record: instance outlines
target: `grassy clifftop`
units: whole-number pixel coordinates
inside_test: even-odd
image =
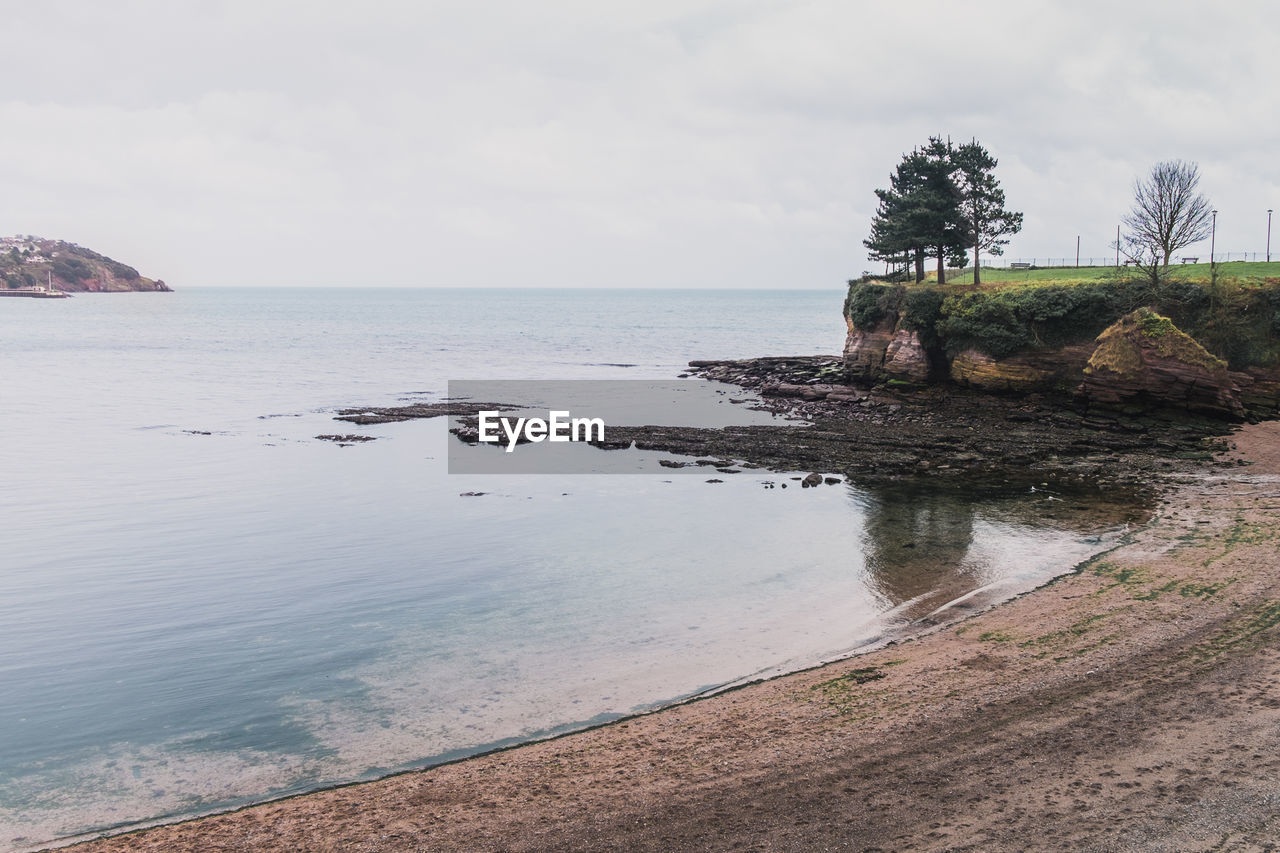
[[[55,289],[70,292],[170,291],[164,281],[144,277],[134,268],[98,253],[72,243],[27,235],[0,239],[0,287],[15,289],[52,285]]]
[[[1234,369],[1280,366],[1280,264],[1242,264],[1220,264],[1216,278],[1210,277],[1207,264],[1172,269],[1167,279],[1156,285],[1125,270],[1050,270],[984,271],[982,286],[961,283],[905,285],[866,280],[851,282],[844,312],[854,328],[869,329],[888,323],[918,333],[922,346],[952,356],[965,350],[976,350],[996,358],[1090,342],[1118,319],[1141,306],[1157,311]],[[1197,266],[1204,266],[1204,274],[1197,277]]]

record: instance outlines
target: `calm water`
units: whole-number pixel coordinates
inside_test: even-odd
[[[137,294],[0,302],[0,784],[0,849],[17,849],[81,833],[205,811],[414,766],[628,713],[745,677],[795,668],[858,646],[904,615],[925,612],[981,586],[1025,590],[1102,547],[1117,517],[1051,493],[965,497],[839,488],[764,489],[772,474],[744,472],[713,486],[694,476],[466,476],[446,474],[446,435],[442,419],[364,428],[381,440],[346,449],[313,438],[354,429],[331,420],[334,407],[434,398],[450,379],[673,378],[690,358],[839,351],[841,292],[537,291],[194,289],[169,295]]]

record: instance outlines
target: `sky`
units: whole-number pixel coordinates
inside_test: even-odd
[[[934,135],[981,142],[996,157],[1009,208],[1025,212],[1025,226],[1005,251],[1008,261],[1070,257],[1111,256],[1116,226],[1132,201],[1133,181],[1162,159],[1198,162],[1202,189],[1217,210],[1217,252],[1265,252],[1268,207],[1280,207],[1280,18],[1267,2],[911,2],[724,0],[498,0],[332,3],[325,0],[43,0],[39,3],[0,1],[0,233],[63,238],[114,257],[172,285],[728,287],[833,288],[877,266],[863,249],[880,188],[903,154]]]

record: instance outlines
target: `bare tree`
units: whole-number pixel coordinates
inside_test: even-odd
[[[1123,221],[1127,231],[1123,237],[1121,250],[1156,282],[1166,273],[1174,252],[1204,239],[1210,235],[1211,206],[1207,198],[1198,192],[1199,174],[1197,164],[1174,160],[1154,164],[1148,178],[1135,181],[1133,208]]]

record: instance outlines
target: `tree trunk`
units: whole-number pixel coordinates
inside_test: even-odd
[[[914,254],[915,268],[915,280],[917,284],[924,280],[924,252],[920,249],[916,249]]]
[[[975,242],[974,271],[973,284],[977,285],[980,284],[980,247],[979,243]]]
[[[937,260],[937,280],[938,284],[945,284],[945,251],[940,248]]]

